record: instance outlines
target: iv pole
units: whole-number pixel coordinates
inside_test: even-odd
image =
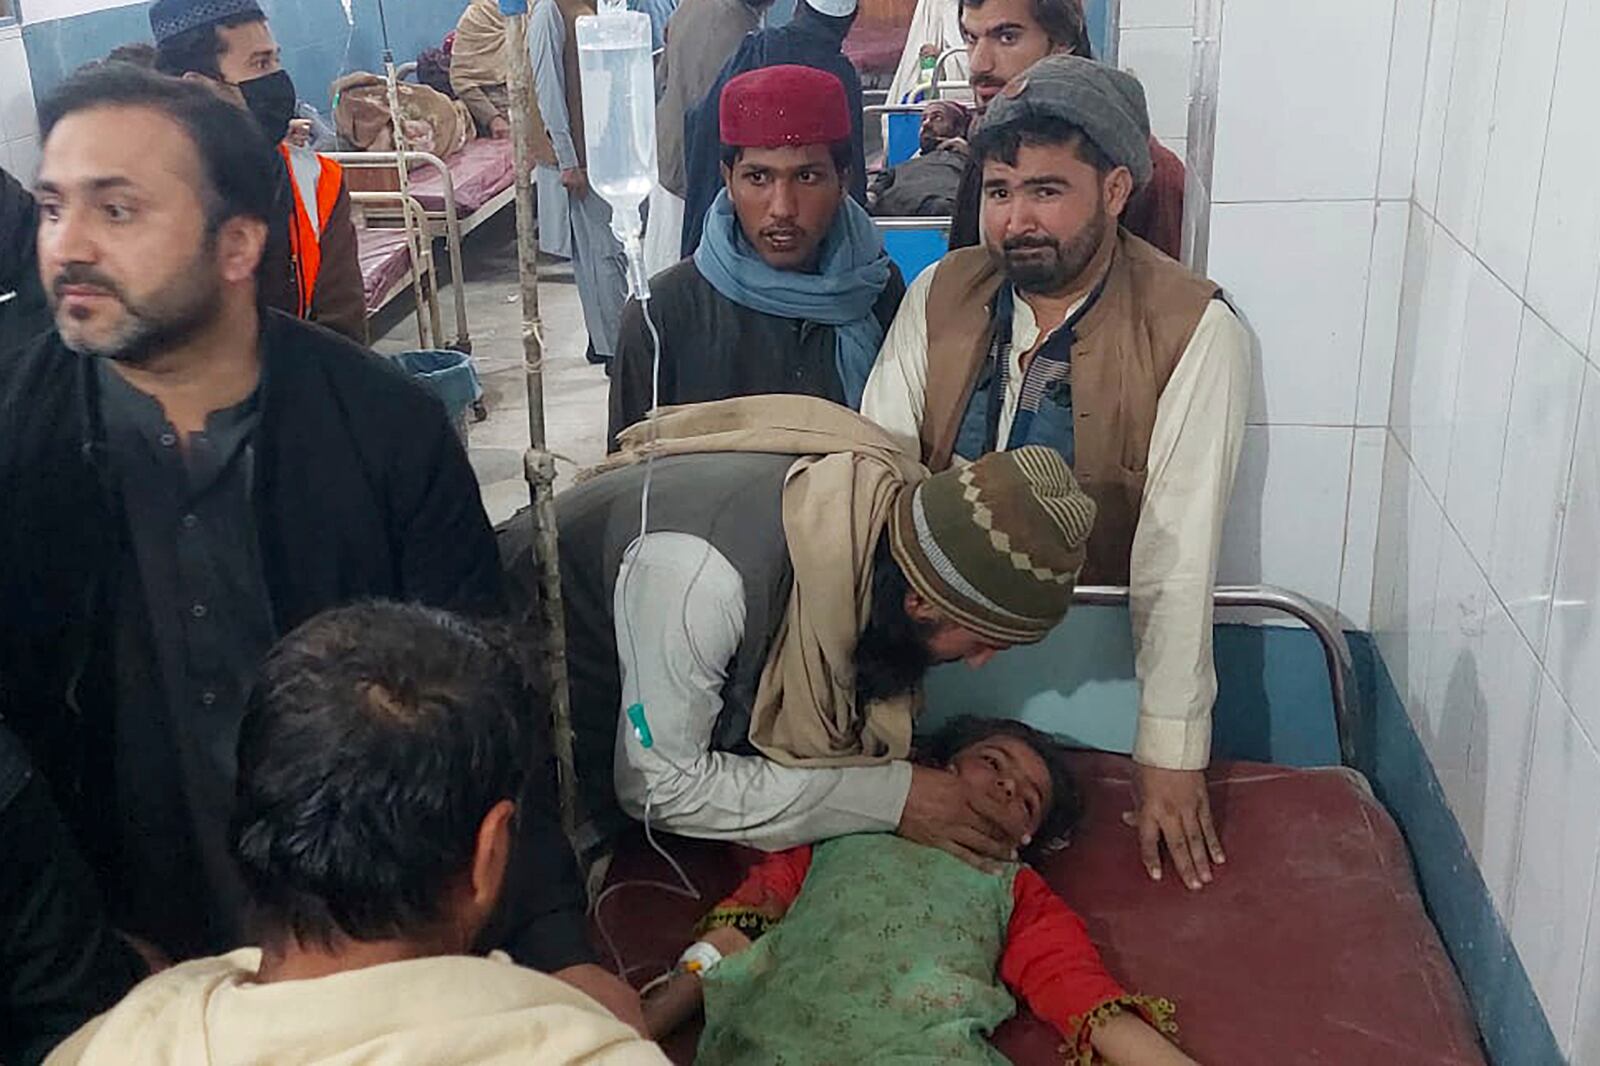
[[[522,13],[506,15],[506,47],[510,125],[514,148],[517,239],[525,377],[528,397],[529,448],[524,457],[524,472],[530,488],[533,524],[532,548],[540,580],[540,640],[550,717],[551,745],[556,758],[562,824],[569,840],[576,844],[576,785],[570,701],[566,664],[566,644],[554,496],[555,462],[546,445],[543,378],[544,349],[537,283],[537,231],[531,143],[533,110],[536,106],[527,36],[526,2],[502,0],[502,11],[511,6],[522,7]]]

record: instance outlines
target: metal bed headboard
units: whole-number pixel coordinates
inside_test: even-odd
[[[1362,720],[1359,695],[1355,682],[1354,661],[1347,641],[1333,613],[1327,608],[1297,593],[1276,586],[1254,585],[1250,586],[1218,586],[1213,593],[1213,608],[1250,608],[1270,610],[1286,614],[1303,623],[1318,639],[1324,652],[1342,760],[1345,765],[1355,765],[1356,745]],[[1083,605],[1127,607],[1130,602],[1129,588],[1120,586],[1077,586],[1072,602]]]

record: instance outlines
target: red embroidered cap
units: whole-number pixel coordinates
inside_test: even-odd
[[[851,138],[851,124],[844,86],[832,73],[801,65],[781,65],[748,71],[730,80],[723,89],[719,101],[720,141],[728,147],[775,147],[833,143]]]

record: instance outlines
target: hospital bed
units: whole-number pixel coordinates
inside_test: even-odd
[[[1292,593],[1265,587],[1218,588],[1218,610],[1245,608],[1288,615],[1315,635],[1333,712],[1329,717],[1302,699],[1271,708],[1274,730],[1325,735],[1324,765],[1292,766],[1239,757],[1231,715],[1248,716],[1230,672],[1260,685],[1266,669],[1257,663],[1229,664],[1238,631],[1253,642],[1270,630],[1221,625],[1216,646],[1223,691],[1216,709],[1216,743],[1207,781],[1229,860],[1205,890],[1192,894],[1172,875],[1152,883],[1140,865],[1135,834],[1120,821],[1129,804],[1132,761],[1116,751],[1082,750],[1075,759],[1085,812],[1069,847],[1041,864],[1040,873],[1082,914],[1112,973],[1132,990],[1169,997],[1177,1004],[1181,1043],[1199,1062],[1232,1066],[1395,1063],[1410,1066],[1480,1066],[1484,1061],[1465,995],[1422,902],[1401,832],[1352,764],[1366,728],[1345,636],[1325,610]],[[1127,751],[1138,691],[1132,680],[1126,588],[1084,587],[1068,620],[1042,645],[1010,651],[980,671],[944,667],[930,676],[922,731],[955,713],[979,710],[1024,719],[1073,740]],[[673,964],[701,914],[735,887],[757,853],[740,848],[658,835],[703,895],[699,902],[640,885],[605,896],[595,918],[615,942],[628,977],[638,985]],[[993,1042],[1012,1061],[1026,1066],[1063,1062],[1058,1036],[1024,1010],[997,1030]],[[606,883],[676,880],[664,861],[637,835],[623,838]],[[673,1062],[691,1063],[697,1031],[690,1029],[666,1043]],[[1276,633],[1309,643],[1300,633],[1277,629]]]
[[[886,250],[908,285],[927,267],[943,256],[947,251],[951,219],[947,216],[874,216],[874,220],[883,238]],[[881,118],[886,126],[883,166],[892,167],[911,158],[918,151],[921,116],[924,109],[922,104],[872,104],[863,108],[864,116]]]
[[[449,347],[470,353],[472,345],[462,284],[462,239],[515,199],[512,142],[479,138],[445,159],[425,152],[406,152],[409,192],[423,220],[424,240],[430,251],[435,241],[443,240],[452,278],[455,337]],[[397,196],[365,205],[358,238],[369,319],[413,283],[411,263],[403,233],[403,215]],[[366,192],[397,194],[400,154],[393,152],[330,153],[330,157],[345,167],[349,188]],[[435,336],[422,347],[445,347],[434,310]]]

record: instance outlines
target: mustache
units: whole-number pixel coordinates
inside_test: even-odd
[[[63,294],[63,290],[70,286],[92,286],[103,290],[118,300],[124,300],[122,292],[113,280],[92,267],[80,264],[68,264],[57,275],[51,285],[52,294],[59,300]]]
[[[1054,240],[1045,236],[1021,236],[1007,239],[1002,242],[1002,251],[1009,252],[1026,249],[1058,249],[1060,245]]]

